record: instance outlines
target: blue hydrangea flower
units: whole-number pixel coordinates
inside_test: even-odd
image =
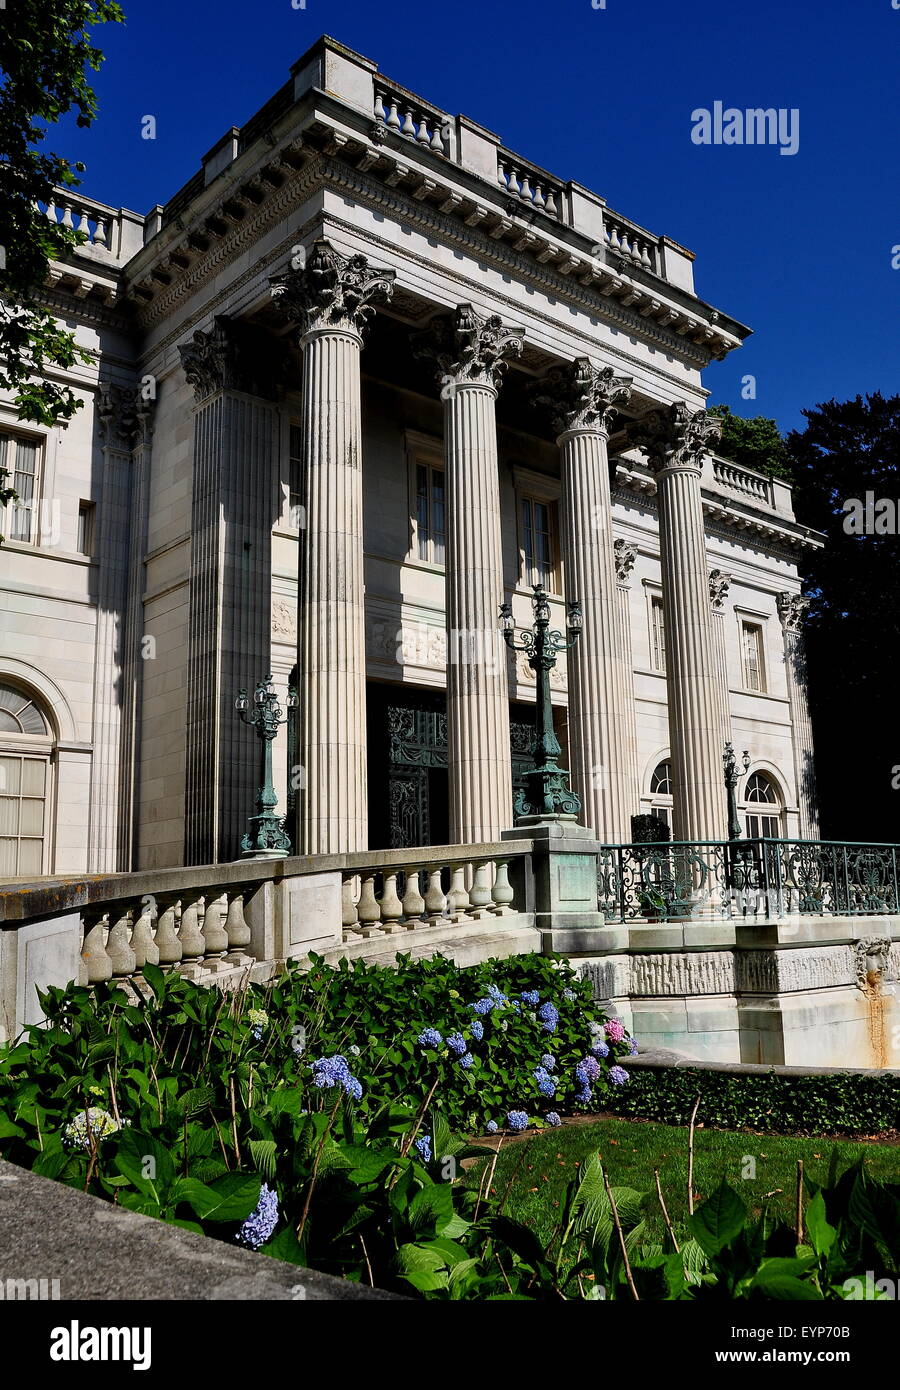
[[[595,1080],[601,1075],[601,1068],[596,1058],[591,1055],[587,1055],[576,1067],[576,1078],[590,1082]]]
[[[612,1083],[616,1085],[623,1085],[629,1080],[629,1073],[622,1067],[615,1065],[609,1069],[609,1078]]]
[[[245,1220],[235,1238],[237,1242],[256,1251],[269,1240],[278,1222],[278,1202],[276,1190],[263,1183],[261,1186],[259,1200],[255,1209]]]
[[[482,1016],[490,1013],[495,1008],[495,1001],[491,998],[484,998],[471,1005],[470,1008],[477,1014]]]
[[[62,1141],[64,1148],[90,1150],[95,1143],[118,1131],[121,1127],[109,1112],[102,1108],[93,1106],[88,1108],[87,1112],[81,1111],[64,1128]]]
[[[423,1162],[427,1163],[432,1161],[431,1139],[429,1135],[419,1137],[415,1141],[415,1145]]]
[[[350,1072],[346,1059],[342,1055],[338,1054],[331,1057],[317,1059],[312,1065],[312,1080],[314,1085],[323,1090],[339,1084],[346,1094],[355,1100],[361,1099],[363,1092],[361,1084]]]
[[[592,1037],[602,1036],[604,1032],[603,1026],[596,1021],[592,1021],[589,1025],[589,1031]]]
[[[476,1019],[472,1023],[470,1027],[471,1035],[478,1041],[482,1041],[484,1034],[484,1027],[480,1020]]]
[[[467,1051],[467,1043],[460,1032],[455,1032],[448,1036],[446,1040],[449,1047],[459,1057]]]
[[[522,1000],[532,1008],[536,1008],[540,1002],[540,995],[538,990],[531,990],[529,991],[523,991],[520,996]]]
[[[572,1002],[576,1000],[577,996],[576,992],[569,988],[563,990],[563,996],[567,1001]]]
[[[361,1083],[357,1078],[350,1076],[344,1084],[345,1093],[354,1100],[358,1101],[362,1098],[363,1090]]]
[[[417,1041],[421,1046],[435,1048],[439,1047],[443,1041],[441,1033],[436,1028],[428,1027],[423,1030],[418,1036]]]
[[[593,1044],[590,1051],[596,1056],[606,1058],[609,1054],[609,1048],[607,1044],[599,1038]]]
[[[636,1039],[632,1037],[629,1040],[629,1055],[633,1056],[637,1054],[638,1050],[638,1044]]]
[[[554,1056],[550,1054],[544,1054],[541,1058],[541,1066],[549,1071],[555,1070],[556,1060]]]
[[[498,1128],[497,1122],[493,1120],[488,1120],[486,1127],[486,1133],[493,1134],[497,1132]]]
[[[467,1070],[471,1068],[474,1062],[474,1056],[469,1052],[465,1052],[459,1059],[459,1066]]]
[[[576,1093],[576,1100],[586,1103],[592,1099],[592,1089],[586,1081]]]
[[[553,1077],[542,1067],[538,1067],[532,1072],[533,1076],[537,1083],[540,1093],[545,1096],[550,1097],[555,1096],[556,1083]]]
[[[487,988],[487,993],[490,998],[494,1000],[497,1006],[504,1006],[508,1001],[507,996],[494,984],[489,984]]]
[[[547,1002],[541,1006],[538,1012],[538,1018],[541,1020],[543,1029],[550,1033],[555,1033],[559,1018],[559,1012],[552,1003]]]
[[[552,1127],[559,1127],[561,1123],[560,1115],[556,1112],[548,1112],[545,1118],[548,1125]]]
[[[528,1124],[528,1117],[527,1113],[523,1111],[512,1110],[507,1113],[507,1125],[510,1130],[515,1133],[519,1133],[525,1130]]]

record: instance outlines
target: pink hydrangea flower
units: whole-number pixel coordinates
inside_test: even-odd
[[[615,1043],[620,1042],[625,1038],[625,1030],[623,1025],[618,1019],[611,1019],[605,1025],[605,1032],[608,1040]]]

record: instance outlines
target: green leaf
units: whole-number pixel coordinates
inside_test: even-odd
[[[173,1160],[167,1149],[153,1137],[136,1129],[126,1129],[120,1133],[114,1157],[115,1166],[134,1186],[139,1192],[151,1198],[160,1205],[164,1204],[165,1194],[174,1179],[175,1171]]]
[[[820,1190],[807,1204],[805,1212],[805,1226],[810,1243],[818,1256],[826,1256],[834,1243],[837,1232],[827,1221],[824,1197]]]
[[[689,1228],[707,1256],[714,1257],[730,1243],[743,1229],[747,1215],[746,1207],[733,1189],[723,1180],[718,1189],[686,1220]]]

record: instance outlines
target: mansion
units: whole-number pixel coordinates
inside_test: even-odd
[[[581,601],[582,633],[550,673],[556,731],[586,825],[605,844],[629,844],[634,815],[660,815],[680,841],[724,840],[728,830],[722,752],[728,740],[738,753],[737,810],[745,836],[818,838],[802,639],[801,552],[823,540],[794,516],[790,486],[721,458],[701,372],[739,346],[750,330],[697,295],[693,253],[612,210],[601,195],[531,164],[471,118],[445,112],[381,75],[375,63],[324,37],[292,66],[289,79],[244,126],[228,128],[184,187],[144,216],[62,191],[45,215],[85,232],[83,245],[51,270],[44,301],[93,359],[64,373],[84,406],[67,426],[44,430],[18,421],[9,401],[0,402],[0,463],[16,493],[0,532],[0,877],[94,874],[235,861],[260,782],[260,742],[236,713],[235,697],[272,674],[286,718],[274,745],[274,782],[296,853],[307,857],[411,846],[491,844],[513,826],[513,789],[528,765],[535,720],[536,678],[523,653],[506,650],[498,614],[508,602],[518,630],[531,626],[533,586],[547,590],[555,627],[565,630],[568,602]]]

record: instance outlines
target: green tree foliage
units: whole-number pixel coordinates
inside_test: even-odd
[[[790,481],[790,457],[775,420],[760,416],[745,418],[733,414],[727,404],[710,407],[709,414],[723,419],[723,431],[717,450],[721,455],[740,465],[768,475]]]
[[[792,432],[787,441],[794,477],[796,515],[826,535],[825,549],[804,556],[805,586],[812,600],[806,636],[823,835],[847,840],[900,841],[900,789],[894,789],[900,764],[896,685],[897,655],[900,650],[900,594],[897,519],[900,504],[900,396],[873,394],[841,402],[832,400],[805,412],[806,429]],[[850,515],[844,505],[853,499],[865,504],[866,493],[889,502],[886,534],[848,534]]]
[[[35,205],[47,202],[55,185],[77,187],[82,166],[41,148],[49,126],[73,110],[79,126],[90,126],[96,114],[96,98],[88,80],[88,72],[99,68],[103,55],[90,43],[91,26],[124,19],[119,5],[108,0],[15,0],[4,8],[0,20],[0,275],[0,390],[12,393],[20,418],[48,425],[71,418],[81,403],[69,387],[47,378],[48,370],[65,370],[77,362],[90,360],[40,303],[50,260],[63,258],[81,239],[76,231],[53,224]]]

